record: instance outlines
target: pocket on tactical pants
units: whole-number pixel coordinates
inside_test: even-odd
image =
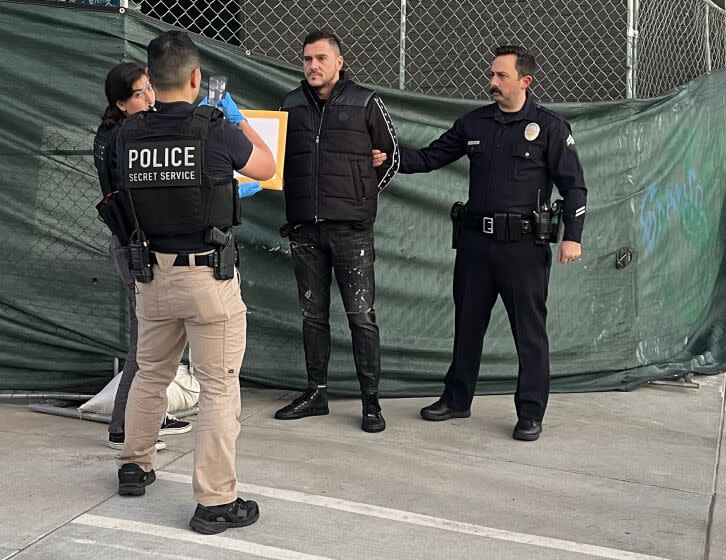
[[[147,319],[154,319],[159,318],[158,286],[156,282],[146,283],[135,282],[136,314],[138,318]]]
[[[199,323],[212,323],[225,321],[238,314],[244,312],[246,308],[241,298],[238,280],[238,272],[235,273],[235,278],[228,280],[216,280],[210,272],[204,271],[204,278],[195,281],[191,300],[194,308],[193,312],[194,320]]]

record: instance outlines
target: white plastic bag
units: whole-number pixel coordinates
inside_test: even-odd
[[[78,411],[85,412],[94,413],[107,415],[111,415],[113,411],[115,396],[123,373],[117,373],[106,386],[93,397],[82,405],[78,407]]]
[[[176,376],[172,383],[167,388],[168,412],[172,413],[190,409],[194,407],[198,404],[200,388],[199,382],[190,370],[185,364],[180,364],[178,368]]]
[[[197,380],[185,364],[179,364],[175,378],[167,388],[168,412],[172,413],[191,409],[197,405],[198,401],[200,388]],[[78,407],[78,411],[108,415],[112,414],[116,394],[122,373],[119,373],[97,394],[87,402]]]

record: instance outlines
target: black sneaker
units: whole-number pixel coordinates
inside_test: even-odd
[[[190,422],[177,419],[176,417],[170,414],[167,414],[161,426],[159,433],[160,436],[167,435],[183,434],[191,431],[192,427]]]
[[[275,419],[286,420],[298,419],[310,416],[325,415],[329,414],[327,395],[327,389],[324,387],[310,386],[302,395],[294,400],[288,405],[279,410],[275,414]]]
[[[198,504],[194,514],[190,521],[190,527],[197,532],[208,535],[221,533],[229,528],[243,527],[255,523],[259,517],[259,511],[258,504],[254,501],[237,498],[234,502],[218,506],[212,506],[206,507]]]
[[[156,478],[153,468],[147,473],[138,465],[134,463],[129,463],[123,465],[118,471],[119,487],[118,494],[126,496],[140,496],[145,494],[147,486],[154,482]]]
[[[117,434],[109,433],[108,441],[108,445],[110,448],[119,450],[123,448],[124,443],[125,439],[125,434],[126,433],[122,432]],[[161,440],[157,440],[155,446],[157,451],[159,451],[167,448],[167,444]]]
[[[373,433],[384,431],[386,427],[386,423],[383,417],[377,394],[366,394],[364,393],[361,398],[362,400],[362,418],[361,429],[366,432]]]

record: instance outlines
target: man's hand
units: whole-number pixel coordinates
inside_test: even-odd
[[[387,159],[387,154],[377,149],[372,149],[372,166],[377,167],[383,164]]]
[[[580,258],[581,253],[581,244],[573,241],[562,241],[559,246],[558,253],[558,261],[561,263],[566,264]]]

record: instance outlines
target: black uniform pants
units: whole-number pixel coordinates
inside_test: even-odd
[[[548,400],[550,378],[549,363],[549,348],[546,330],[546,302],[551,261],[550,247],[535,245],[533,235],[523,235],[521,241],[511,242],[496,241],[492,235],[464,229],[458,246],[454,271],[455,333],[452,363],[445,378],[445,390],[440,400],[453,409],[468,409],[473,399],[480,367],[483,340],[497,296],[501,296],[507,312],[519,360],[518,380],[515,396],[515,405],[518,418],[542,421]]]
[[[306,365],[309,383],[316,385],[326,385],[331,342],[329,319],[330,313],[330,289],[333,269],[347,316],[352,338],[353,356],[362,392],[377,392],[380,375],[380,349],[379,332],[373,307],[375,295],[374,259],[374,243],[372,225],[366,226],[342,222],[323,222],[316,224],[302,224],[293,228],[290,234],[291,251],[298,290],[299,301],[303,317],[303,337]]]

